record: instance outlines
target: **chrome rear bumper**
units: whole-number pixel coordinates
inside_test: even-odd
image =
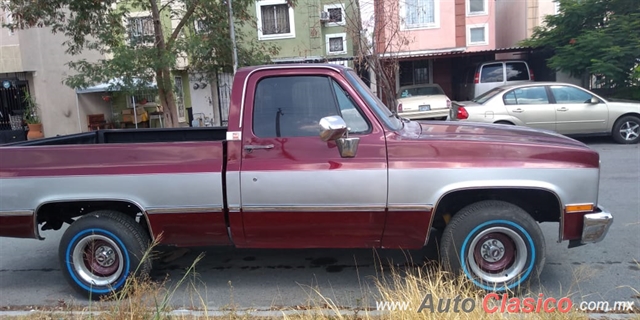
[[[613,221],[612,215],[602,207],[597,207],[602,212],[588,214],[584,215],[583,220],[583,227],[581,240],[581,244],[594,243],[601,242],[599,241],[603,240],[609,229],[609,228]]]

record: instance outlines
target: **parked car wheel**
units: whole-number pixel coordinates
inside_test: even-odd
[[[134,276],[140,277],[148,274],[151,268],[151,261],[147,259],[143,260],[144,253],[149,247],[149,237],[146,231],[130,217],[115,211],[102,210],[90,213],[79,218],[68,227],[61,240],[59,250],[59,257],[62,271],[66,279],[75,290],[91,299],[96,300],[108,295],[119,292],[125,287],[127,278]]]
[[[510,203],[499,201],[490,200],[474,203],[464,208],[454,215],[444,231],[442,239],[441,251],[443,266],[454,273],[462,273],[477,286],[485,290],[498,292],[511,291],[518,291],[527,286],[531,280],[538,277],[544,265],[545,257],[545,247],[543,235],[537,222],[525,211],[519,207]]]
[[[632,144],[640,142],[640,118],[633,116],[624,116],[616,121],[613,127],[612,134],[613,139],[617,142],[623,144]]]

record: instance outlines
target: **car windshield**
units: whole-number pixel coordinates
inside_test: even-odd
[[[398,98],[405,98],[414,96],[437,95],[443,95],[444,93],[442,89],[438,86],[423,86],[425,87],[420,87],[402,88],[398,94]]]
[[[391,130],[398,130],[402,128],[402,121],[392,113],[376,95],[371,92],[369,88],[353,70],[349,70],[345,73],[348,81],[353,85],[356,90],[365,101],[371,110],[373,110],[383,123],[384,122]]]
[[[500,88],[495,88],[484,93],[472,100],[474,102],[479,104],[483,104],[495,96],[504,91],[504,89]]]

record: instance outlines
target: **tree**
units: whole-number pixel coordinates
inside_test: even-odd
[[[229,69],[231,65],[231,40],[229,34],[229,20],[226,1],[216,0],[130,0],[126,1],[70,0],[13,0],[2,3],[2,7],[13,14],[13,23],[4,25],[12,30],[39,27],[50,27],[53,33],[63,33],[67,39],[63,44],[70,55],[78,55],[87,50],[96,50],[108,57],[97,61],[77,60],[67,64],[74,73],[63,81],[72,88],[85,87],[116,78],[121,80],[118,85],[122,91],[131,93],[148,88],[148,83],[156,81],[159,100],[164,109],[167,126],[177,127],[177,108],[171,74],[179,57],[187,57],[191,66],[197,70],[203,70],[210,75],[222,69]],[[268,53],[277,52],[277,48],[260,45],[253,41],[244,41],[245,45],[238,48],[242,64],[257,63],[259,59],[268,60]],[[253,2],[250,0],[233,0],[235,24],[240,25],[254,22],[245,9]],[[139,28],[134,33],[133,24],[127,22],[131,12],[150,12],[151,20],[135,22]],[[201,33],[195,33],[188,29],[201,19],[207,27]],[[257,49],[265,53],[248,60],[248,50]],[[175,28],[170,28],[172,18],[178,22]],[[242,40],[244,36],[241,32],[236,36]]]
[[[636,0],[557,0],[559,4],[559,14],[545,17],[545,26],[535,28],[531,38],[521,42],[526,46],[539,47],[553,55],[548,61],[549,67],[567,72],[576,77],[583,77],[592,74],[599,74],[604,81],[603,85],[610,87],[624,87],[639,84],[637,76],[633,74],[638,64],[637,60],[640,56],[640,1]]]
[[[378,94],[389,109],[397,112],[397,90],[396,79],[399,68],[399,55],[407,45],[415,40],[400,28],[402,21],[400,17],[398,4],[391,1],[365,0],[350,0],[348,5],[356,7],[360,13],[353,16],[347,16],[347,28],[352,36],[357,47],[356,63],[363,65],[365,70],[370,70],[375,78]],[[362,21],[361,17],[371,17]]]

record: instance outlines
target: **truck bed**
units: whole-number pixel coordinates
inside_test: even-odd
[[[223,141],[226,137],[227,127],[206,127],[190,128],[172,128],[160,129],[154,128],[132,129],[111,129],[94,131],[83,133],[52,137],[43,139],[15,142],[2,145],[3,146],[35,146],[66,145],[89,144],[132,143],[173,142],[206,141]]]

